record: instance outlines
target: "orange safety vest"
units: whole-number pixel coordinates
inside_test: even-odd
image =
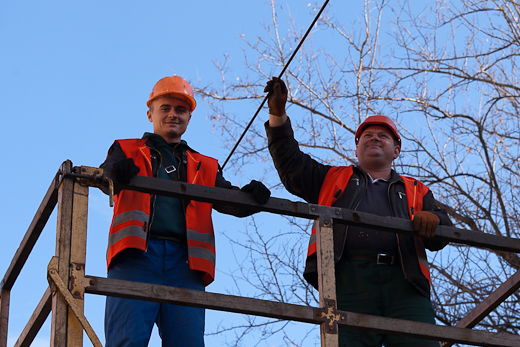
[[[319,205],[332,206],[339,198],[344,191],[353,173],[353,165],[347,167],[343,166],[339,167],[334,167],[329,170],[325,178],[319,194]],[[430,189],[419,181],[411,177],[400,176],[404,182],[407,199],[409,217],[412,221],[417,211],[422,211],[423,207],[423,198]],[[414,237],[415,247],[420,269],[422,273],[428,281],[431,287],[431,278],[424,243],[421,237]],[[316,239],[316,226],[314,223],[311,235],[307,256],[308,257],[317,252]]]
[[[151,194],[127,190],[122,190],[118,195],[114,196],[114,215],[110,229],[107,256],[107,269],[115,255],[127,248],[135,248],[146,252],[147,246],[147,235],[149,228],[151,207],[150,203]],[[191,269],[201,271],[204,283],[208,285],[214,280],[215,272],[215,240],[211,214],[213,204],[191,200],[186,209],[186,223],[189,264]],[[209,186],[214,186],[218,169],[218,160],[187,150],[187,183]],[[152,177],[152,166],[150,152],[150,148],[145,145],[146,139],[127,139],[117,141],[127,158],[132,158],[134,162],[140,169],[139,176]]]

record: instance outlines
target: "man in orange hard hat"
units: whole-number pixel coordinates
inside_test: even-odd
[[[107,256],[108,278],[150,283],[198,290],[202,290],[213,281],[215,274],[215,241],[211,216],[212,207],[223,213],[241,217],[252,215],[251,211],[235,207],[215,205],[194,200],[187,200],[126,190],[120,190],[114,197],[114,215],[110,229]],[[192,88],[182,77],[164,77],[156,83],[147,102],[147,118],[153,125],[153,133],[146,132],[141,139],[116,140],[111,147],[105,161],[101,166],[114,181],[125,184],[137,175],[237,190],[222,176],[217,160],[203,155],[193,149],[181,138],[186,130],[196,105]],[[163,346],[204,347],[204,309],[111,297],[106,297],[105,324],[106,347],[144,347],[148,345],[153,326],[157,324]],[[261,183],[253,180],[241,190],[252,194],[257,203],[263,204],[268,201],[271,192]]]
[[[358,128],[355,134],[357,165],[335,167],[319,163],[301,151],[294,137],[290,121],[286,113],[287,88],[282,80],[274,78],[267,83],[265,90],[268,94],[269,120],[265,125],[268,138],[268,147],[282,182],[288,191],[302,198],[309,203],[345,208],[385,216],[390,216],[413,220],[415,236],[397,234],[360,227],[335,224],[333,231],[337,302],[338,309],[359,313],[425,322],[435,324],[434,313],[430,299],[430,277],[425,248],[433,251],[442,249],[447,243],[433,239],[437,225],[452,225],[446,211],[438,207],[431,191],[423,184],[414,178],[401,176],[392,169],[392,162],[399,156],[401,148],[401,138],[396,126],[390,118],[379,115],[368,117]],[[390,335],[339,328],[339,346],[357,347],[362,346],[438,346],[440,342]],[[304,277],[318,290],[316,247],[316,231],[313,227],[309,244]]]

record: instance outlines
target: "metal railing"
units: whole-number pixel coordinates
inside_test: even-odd
[[[190,306],[279,319],[311,323],[320,325],[321,346],[338,346],[338,325],[347,326],[351,329],[366,330],[382,333],[445,341],[445,346],[460,343],[482,346],[520,346],[520,337],[516,335],[472,330],[475,325],[520,287],[520,271],[510,278],[454,327],[448,327],[337,310],[336,301],[333,246],[332,233],[333,223],[362,226],[402,234],[413,234],[412,222],[404,219],[378,216],[346,209],[309,204],[272,197],[265,205],[258,205],[249,194],[238,191],[137,176],[127,185],[119,185],[115,188],[128,189],[148,193],[239,206],[254,210],[318,220],[317,234],[319,294],[319,307],[313,307],[157,285],[125,281],[85,275],[88,197],[89,187],[101,187],[106,181],[102,169],[87,167],[73,167],[71,161],[65,161],[55,176],[1,283],[0,310],[0,347],[7,347],[7,341],[10,292],[29,255],[56,205],[58,204],[56,254],[50,261],[48,268],[49,285],[14,346],[29,346],[51,312],[51,346],[83,346],[83,329],[95,347],[102,345],[83,313],[85,293],[111,296]],[[469,230],[439,226],[435,237],[447,241],[511,252],[520,253],[520,240],[491,235]]]

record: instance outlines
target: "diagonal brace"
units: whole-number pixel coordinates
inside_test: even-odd
[[[85,331],[87,335],[90,339],[94,347],[103,347],[99,339],[88,321],[84,315],[82,311],[75,301],[72,295],[62,280],[59,276],[57,269],[57,257],[53,257],[50,262],[48,266],[48,279],[53,289],[57,289],[60,293],[65,299],[82,326]]]

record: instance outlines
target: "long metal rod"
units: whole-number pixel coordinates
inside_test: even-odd
[[[301,40],[291,56],[287,62],[284,66],[281,72],[277,78],[281,78],[297,53],[308,35],[323,11],[330,0],[326,0],[325,2],[309,27],[307,31]],[[245,135],[267,100],[267,95],[266,95],[252,118],[244,130],[242,134],[234,146],[230,153],[221,167],[223,170],[232,155]]]
[[[12,259],[11,263],[0,284],[0,289],[11,290],[15,282],[45,226],[57,203],[58,197],[58,191],[57,186],[60,180],[60,173],[59,171],[52,181],[47,191],[47,192],[34,216],[32,221],[20,245]]]

